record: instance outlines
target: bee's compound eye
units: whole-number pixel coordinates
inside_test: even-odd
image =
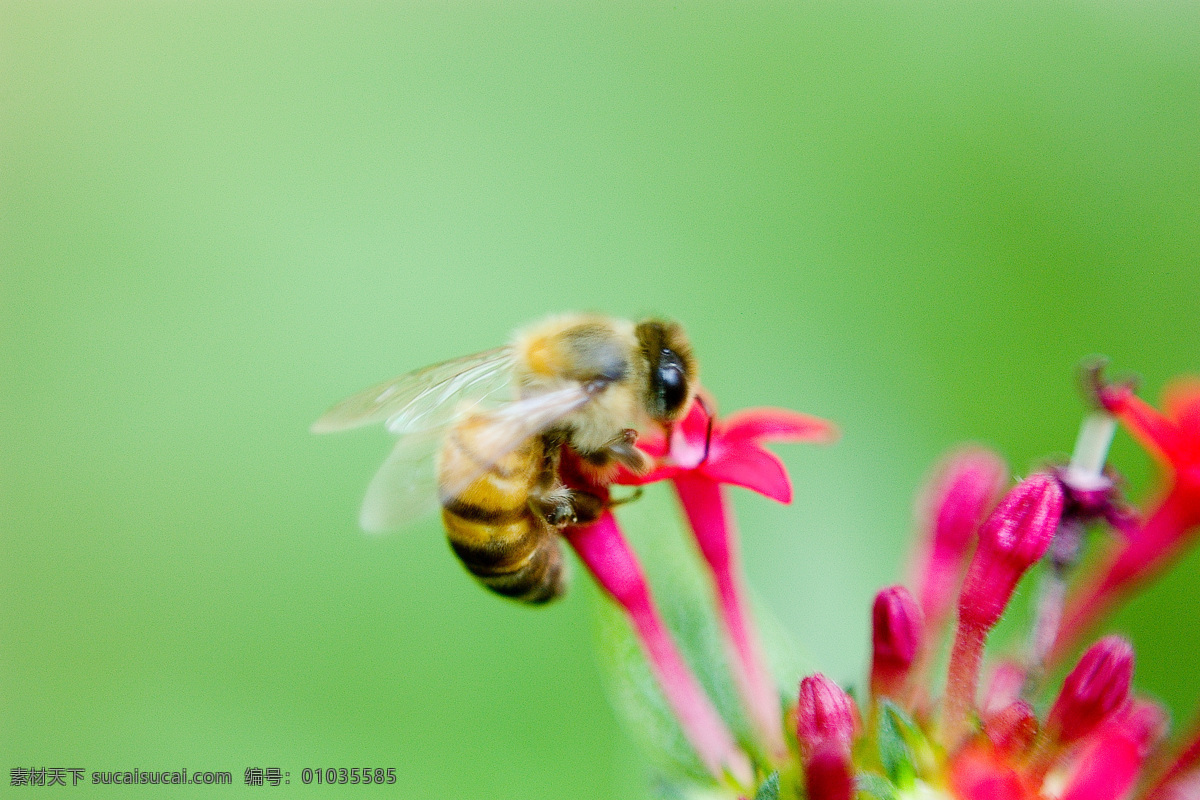
[[[679,411],[687,396],[688,388],[682,362],[674,352],[664,347],[656,371],[656,382],[661,405],[665,417],[673,417]]]

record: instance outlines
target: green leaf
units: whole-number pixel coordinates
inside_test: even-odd
[[[897,800],[897,791],[895,786],[883,776],[876,773],[868,773],[864,772],[858,774],[856,778],[856,792],[860,798],[865,797],[874,800]]]
[[[909,743],[915,729],[913,722],[898,708],[889,702],[885,702],[879,713],[879,726],[877,739],[881,763],[891,781],[900,788],[909,788],[913,783],[917,773],[913,752]]]
[[[780,788],[780,784],[779,773],[776,771],[771,774],[760,786],[755,796],[754,800],[779,800]]]

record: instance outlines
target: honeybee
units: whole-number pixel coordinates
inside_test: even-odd
[[[620,464],[640,474],[650,468],[649,458],[636,446],[637,431],[653,424],[668,429],[687,410],[697,388],[697,366],[683,328],[673,321],[647,319],[637,323],[595,314],[569,314],[552,317],[516,334],[509,345],[426,367],[358,393],[330,409],[312,427],[313,433],[333,432],[382,421],[400,439],[369,485],[359,520],[368,532],[396,528],[423,513],[429,500],[437,500],[450,545],[469,572],[491,591],[529,604],[545,603],[561,595],[565,588],[564,563],[558,533],[564,526],[590,523],[604,510],[604,498],[564,485],[558,467],[568,447],[591,482],[602,486]]]

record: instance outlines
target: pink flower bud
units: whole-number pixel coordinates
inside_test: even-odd
[[[849,753],[846,748],[833,744],[827,744],[815,750],[808,758],[805,764],[805,786],[809,800],[852,800],[854,792],[853,770]]]
[[[1124,707],[1128,700],[1134,665],[1133,647],[1125,640],[1116,636],[1109,636],[1099,641],[1086,651],[1077,665],[1065,679],[1061,692],[1049,714],[1048,726],[1057,732],[1057,739],[1064,744],[1075,741],[1090,733],[1114,713]]]
[[[918,582],[922,608],[931,625],[938,626],[951,607],[968,553],[979,525],[987,511],[995,502],[1007,477],[1007,466],[997,454],[982,448],[968,448],[950,455],[934,480],[924,501],[928,541]]]
[[[871,691],[877,696],[898,697],[903,691],[905,680],[921,646],[923,630],[923,614],[910,592],[902,586],[894,586],[883,590],[876,596],[873,607],[873,653],[871,675]]]
[[[990,629],[999,619],[1022,575],[1042,557],[1052,540],[1061,516],[1064,495],[1055,477],[1039,473],[1031,476],[1016,486],[1008,493],[982,526],[977,550],[968,570],[959,604],[960,621],[964,624]]]
[[[797,737],[801,747],[809,752],[814,752],[827,744],[836,744],[848,752],[854,738],[857,726],[857,711],[853,701],[839,686],[822,674],[818,673],[801,680],[797,713]]]
[[[968,569],[959,603],[959,621],[949,663],[946,700],[942,714],[945,742],[955,745],[966,733],[973,710],[980,666],[987,635],[999,619],[1021,577],[1045,552],[1054,536],[1062,511],[1063,495],[1058,481],[1050,475],[1034,474],[1011,489],[981,527],[977,549]]]

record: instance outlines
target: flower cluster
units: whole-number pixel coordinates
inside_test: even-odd
[[[803,678],[795,695],[781,697],[769,676],[748,610],[738,560],[737,534],[724,486],[739,485],[786,504],[792,487],[782,464],[762,443],[832,441],[837,431],[823,420],[779,409],[757,409],[716,419],[700,401],[668,435],[639,441],[656,466],[647,476],[621,472],[615,482],[633,485],[670,480],[709,574],[733,682],[752,729],[752,740],[736,737],[688,666],[657,609],[650,587],[611,510],[596,523],[563,532],[583,563],[625,614],[668,705],[709,776],[706,796],[734,798],[1025,800],[1200,800],[1200,724],[1174,745],[1167,741],[1167,714],[1156,702],[1133,693],[1134,648],[1119,635],[1087,640],[1117,604],[1172,562],[1200,531],[1200,381],[1179,381],[1166,392],[1163,413],[1138,398],[1131,383],[1108,383],[1096,367],[1087,385],[1096,409],[1085,418],[1072,458],[1010,484],[1007,467],[999,456],[976,446],[949,455],[922,499],[925,516],[912,574],[913,590],[897,585],[878,592],[872,610],[872,657],[867,684],[855,697],[820,673]],[[1163,486],[1141,513],[1121,497],[1119,476],[1105,461],[1119,422],[1165,466]],[[987,641],[1023,577],[1037,566],[1041,575],[1034,618],[1023,653],[1001,660],[985,658]],[[1084,558],[1088,528],[1101,528],[1100,552]],[[609,487],[592,485],[586,490],[607,494]]]

